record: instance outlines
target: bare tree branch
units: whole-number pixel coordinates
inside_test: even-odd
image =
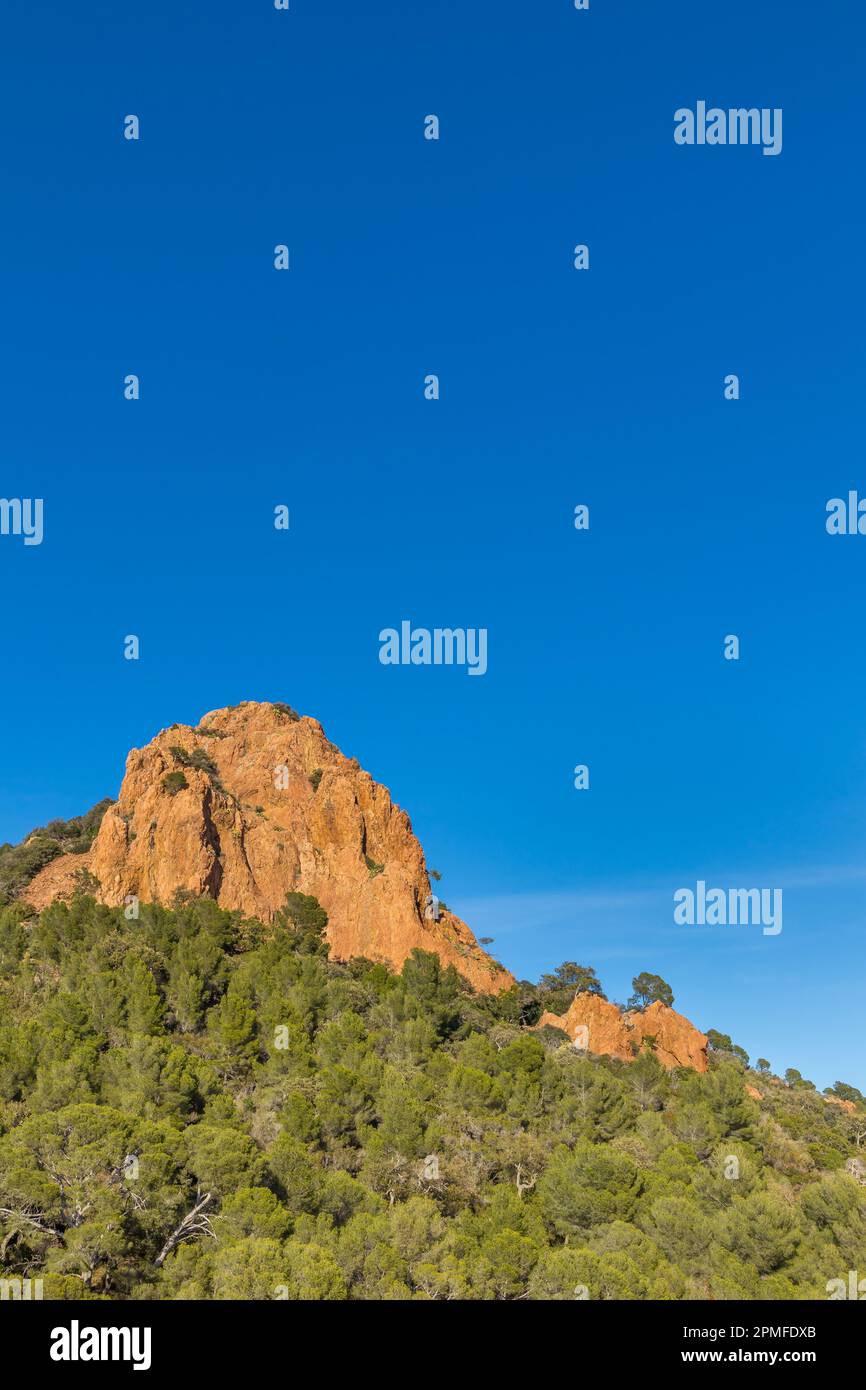
[[[155,1262],[156,1266],[161,1266],[169,1254],[183,1241],[202,1234],[215,1236],[208,1217],[202,1214],[212,1199],[212,1193],[208,1193],[199,1199],[194,1207],[183,1219],[175,1230],[166,1241]]]

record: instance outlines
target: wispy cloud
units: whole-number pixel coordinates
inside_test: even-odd
[[[461,899],[458,907],[469,922],[494,921],[502,925],[522,923],[537,929],[561,925],[571,916],[576,923],[590,915],[634,909],[645,909],[659,904],[664,894],[663,889],[643,889],[631,891],[584,890],[480,896]]]

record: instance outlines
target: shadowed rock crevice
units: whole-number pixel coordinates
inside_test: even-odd
[[[223,870],[221,856],[221,844],[219,831],[213,814],[214,792],[211,786],[205,789],[202,805],[204,834],[204,843],[212,854],[212,865],[204,881],[203,893],[219,901],[223,877]]]

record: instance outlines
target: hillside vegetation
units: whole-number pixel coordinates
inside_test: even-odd
[[[107,797],[85,814],[66,821],[58,819],[30,832],[24,841],[16,845],[5,843],[0,846],[0,904],[7,904],[14,900],[39,871],[55,859],[66,853],[84,854],[90,849],[97,834],[106,810],[114,803]]]
[[[274,1299],[824,1299],[827,1282],[866,1268],[866,1189],[857,1178],[866,1114],[859,1097],[851,1109],[828,1103],[793,1072],[789,1084],[752,1072],[720,1033],[708,1074],[664,1070],[649,1050],[631,1062],[581,1056],[558,1029],[531,1029],[543,1008],[561,1008],[570,996],[560,973],[494,998],[474,994],[454,969],[417,950],[398,974],[364,959],[332,964],[322,937],[326,916],[314,899],[295,894],[267,928],[205,900],[178,900],[173,910],[141,905],[138,921],[82,895],[32,916],[21,903],[0,909],[0,1278],[42,1278],[46,1298]]]

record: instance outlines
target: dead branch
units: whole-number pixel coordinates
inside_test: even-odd
[[[199,1199],[194,1207],[184,1218],[168,1238],[155,1261],[156,1266],[161,1266],[167,1257],[182,1241],[193,1238],[198,1235],[203,1235],[215,1236],[209,1218],[202,1214],[212,1199],[212,1193],[208,1193]]]

